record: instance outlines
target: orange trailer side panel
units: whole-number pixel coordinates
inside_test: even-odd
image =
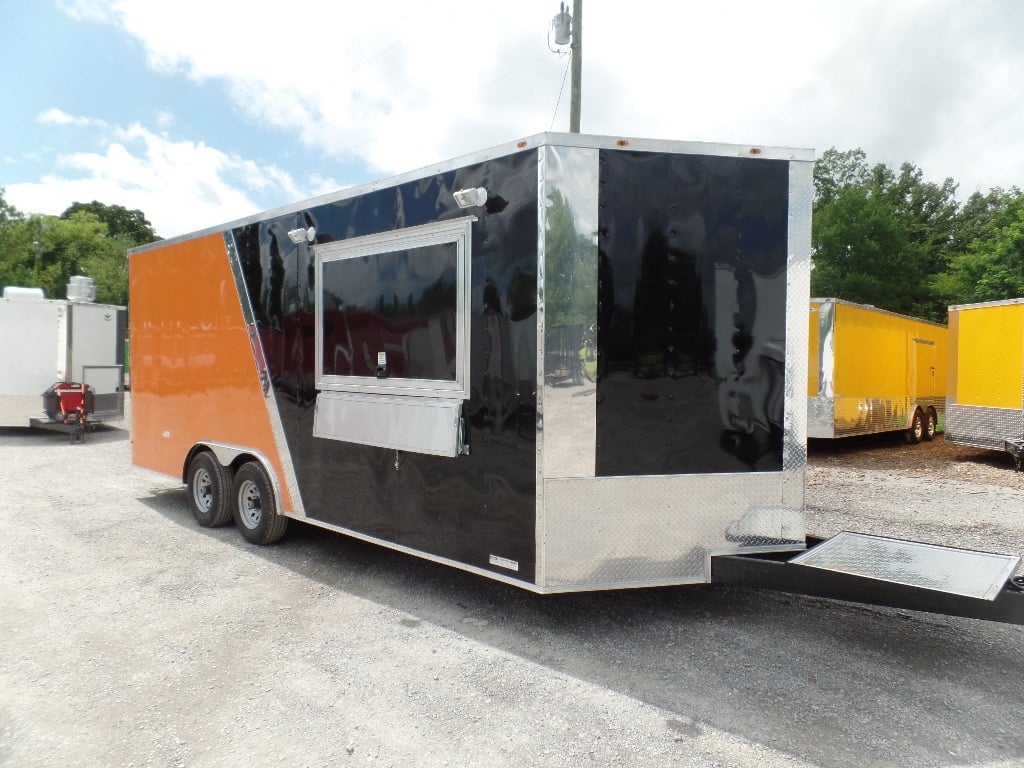
[[[180,478],[186,456],[194,444],[205,441],[234,445],[261,452],[271,463],[279,478],[283,477],[280,460],[225,243],[221,235],[215,234],[135,254],[130,263],[133,441],[133,464]]]

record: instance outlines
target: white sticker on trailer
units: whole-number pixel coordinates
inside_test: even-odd
[[[513,571],[518,572],[519,568],[519,565],[517,561],[491,554],[489,557],[489,563],[492,565]]]

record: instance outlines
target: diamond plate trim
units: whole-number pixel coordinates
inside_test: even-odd
[[[805,514],[803,508],[788,508],[783,503],[783,472],[727,475],[684,475],[653,477],[625,477],[546,480],[543,487],[547,511],[542,541],[546,556],[544,588],[630,586],[708,582],[707,558],[712,551],[718,554],[762,551],[784,548],[790,551],[804,547]]]
[[[968,406],[951,403],[946,406],[946,440],[958,444],[995,450],[1004,450],[1004,439],[1024,437],[1024,409],[1005,409],[976,406]]]
[[[808,398],[808,437],[838,438],[909,429],[915,408],[924,410],[930,408],[935,410],[940,431],[946,423],[946,406],[944,398],[923,398],[916,400],[909,397],[874,398],[836,397]]]

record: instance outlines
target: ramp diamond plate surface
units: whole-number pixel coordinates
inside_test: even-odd
[[[979,552],[879,537],[843,531],[829,540],[790,559],[792,563],[878,580],[985,600],[994,600],[1020,563],[1020,557]]]

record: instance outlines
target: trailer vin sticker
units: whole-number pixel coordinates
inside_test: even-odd
[[[489,563],[492,565],[513,571],[518,572],[519,568],[519,565],[517,561],[491,554],[489,557]]]

